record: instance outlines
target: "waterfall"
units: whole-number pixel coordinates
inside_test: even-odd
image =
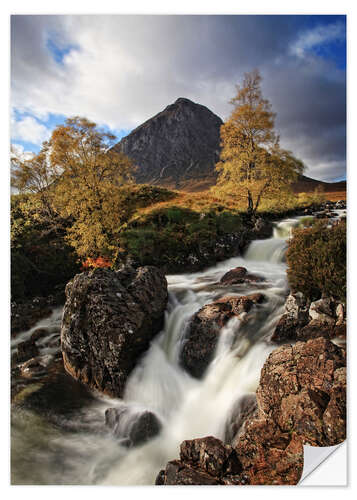
[[[26,446],[25,431],[25,419],[36,419],[30,413],[14,411],[13,446],[21,446],[21,457],[27,453],[27,462],[19,458],[13,464],[15,477],[23,476],[25,467],[36,467],[36,484],[95,484],[125,485],[153,484],[160,469],[164,468],[167,462],[178,457],[180,444],[183,440],[212,435],[224,439],[226,421],[231,409],[240,397],[256,391],[262,366],[273,347],[267,341],[282,312],[287,291],[286,268],[284,261],[286,242],[292,228],[300,223],[298,218],[285,220],[275,225],[273,238],[251,242],[244,256],[232,258],[204,271],[190,274],[167,276],[169,291],[169,300],[163,331],[153,340],[149,349],[139,362],[129,377],[123,398],[115,399],[96,394],[93,403],[70,418],[96,423],[103,422],[106,408],[126,405],[133,413],[143,410],[154,412],[162,423],[161,433],[143,445],[130,448],[121,445],[119,441],[108,433],[104,436],[89,427],[87,432],[64,432],[59,428],[54,429],[44,418],[37,418],[33,430],[32,441],[39,434],[38,446]],[[253,292],[262,292],[267,300],[254,308],[254,318],[245,324],[236,319],[229,321],[221,332],[214,357],[202,379],[197,380],[184,371],[179,362],[179,356],[187,325],[191,316],[205,305],[225,295],[246,295]],[[224,287],[218,285],[219,280],[227,271],[239,266],[246,267],[250,273],[262,276],[266,280],[261,282]],[[40,326],[46,326],[58,318],[58,310],[52,317],[42,321]],[[21,335],[21,341],[29,337],[32,330]],[[46,432],[45,444],[41,433]]]

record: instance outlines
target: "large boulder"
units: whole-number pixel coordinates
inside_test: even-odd
[[[235,317],[242,321],[246,320],[246,313],[250,311],[254,305],[264,300],[264,294],[256,293],[245,296],[226,296],[212,303],[206,305],[202,308],[192,317],[185,334],[183,346],[180,355],[180,364],[194,377],[201,378],[213,358],[221,329],[231,318]]]
[[[330,446],[338,444],[345,439],[345,430],[340,425],[340,432],[334,435],[326,431],[324,421],[328,421],[330,417],[325,413],[334,395],[334,391],[342,391],[341,386],[346,389],[346,381],[340,369],[346,366],[345,351],[328,340],[322,337],[304,342],[298,342],[294,345],[284,345],[272,352],[265,363],[261,373],[260,383],[257,392],[257,399],[260,416],[268,417],[284,432],[290,433],[295,432],[303,438],[305,444],[321,446]],[[337,405],[331,403],[334,408],[337,413]]]
[[[151,340],[162,328],[168,296],[166,279],[161,270],[151,266],[141,267],[137,269],[128,266],[119,271],[104,269],[95,269],[75,276],[66,286],[66,301],[63,314],[61,333],[61,345],[65,369],[73,377],[90,386],[109,395],[118,397],[122,396],[126,380],[139,358],[148,348]]]
[[[169,462],[165,470],[160,471],[156,484],[249,484],[254,485],[297,484],[300,479],[303,468],[303,445],[328,446],[336,445],[346,438],[346,384],[345,351],[328,340],[321,337],[305,342],[298,342],[294,346],[286,345],[280,347],[271,353],[263,367],[257,393],[257,407],[254,406],[254,400],[251,396],[242,399],[233,412],[237,420],[234,427],[234,422],[229,422],[229,438],[233,446],[225,445],[220,441],[211,437],[185,441],[181,445],[180,459]]]

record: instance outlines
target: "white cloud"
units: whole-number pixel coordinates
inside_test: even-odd
[[[41,145],[43,141],[47,140],[50,136],[50,132],[48,128],[39,122],[34,118],[30,116],[26,116],[20,120],[12,119],[11,128],[11,133],[12,139],[16,140],[20,140],[26,142],[36,145]]]
[[[295,57],[322,43],[344,36],[344,24],[339,22],[302,33],[298,15],[291,24],[282,16],[17,16],[13,16],[11,72],[13,108],[44,121],[49,113],[69,116],[80,115],[113,129],[132,129],[160,111],[179,97],[185,97],[205,105],[225,120],[232,109],[228,103],[235,93],[235,84],[240,82],[244,73],[258,66],[263,76],[263,91],[277,113],[277,121],[283,146],[288,146],[309,165],[314,176],[314,165],[320,165],[327,148],[320,138],[336,124],[339,129],[337,149],[343,170],[345,149],[344,139],[345,73],[336,68],[335,63],[309,53],[309,58]],[[17,123],[15,130],[40,141],[46,134],[45,127],[32,118],[32,123]],[[58,65],[45,42],[52,37],[61,41],[61,48],[69,50]],[[305,152],[304,144],[309,144],[311,151]]]
[[[302,58],[313,48],[324,43],[344,40],[345,36],[345,25],[341,22],[338,21],[327,25],[321,25],[317,26],[312,29],[303,32],[290,46],[290,52],[300,58]]]
[[[11,151],[13,155],[21,161],[26,161],[31,159],[34,155],[34,153],[30,151],[25,151],[23,146],[19,144],[13,143],[11,145]]]

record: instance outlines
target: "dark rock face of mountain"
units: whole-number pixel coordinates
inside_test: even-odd
[[[204,179],[208,177],[214,181],[215,175],[214,167],[219,158],[220,128],[222,120],[207,108],[184,98],[178,98],[175,103],[168,106],[161,112],[138,127],[116,145],[114,149],[121,151],[130,157],[137,166],[136,181],[140,183],[148,183],[180,188],[186,181]]]

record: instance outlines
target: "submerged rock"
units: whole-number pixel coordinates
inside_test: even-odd
[[[77,275],[67,284],[66,291],[67,298],[64,309],[61,332],[61,345],[65,369],[71,375],[89,386],[112,396],[121,397],[128,376],[134,367],[138,359],[148,348],[151,340],[161,330],[168,297],[166,278],[161,270],[151,266],[141,267],[137,269],[128,266],[117,272],[107,269],[97,269]]]
[[[221,329],[233,317],[246,321],[245,313],[249,312],[255,304],[261,303],[264,299],[264,294],[256,293],[245,296],[226,296],[212,303],[206,305],[197,312],[192,318],[188,326],[180,356],[181,365],[193,376],[197,378],[201,378],[207,368],[213,357]]]
[[[127,445],[137,445],[142,444],[159,434],[162,427],[162,425],[158,417],[153,413],[149,411],[134,412],[124,405],[120,408],[108,408],[105,413],[105,419],[106,425],[113,433],[117,437],[125,441]]]

